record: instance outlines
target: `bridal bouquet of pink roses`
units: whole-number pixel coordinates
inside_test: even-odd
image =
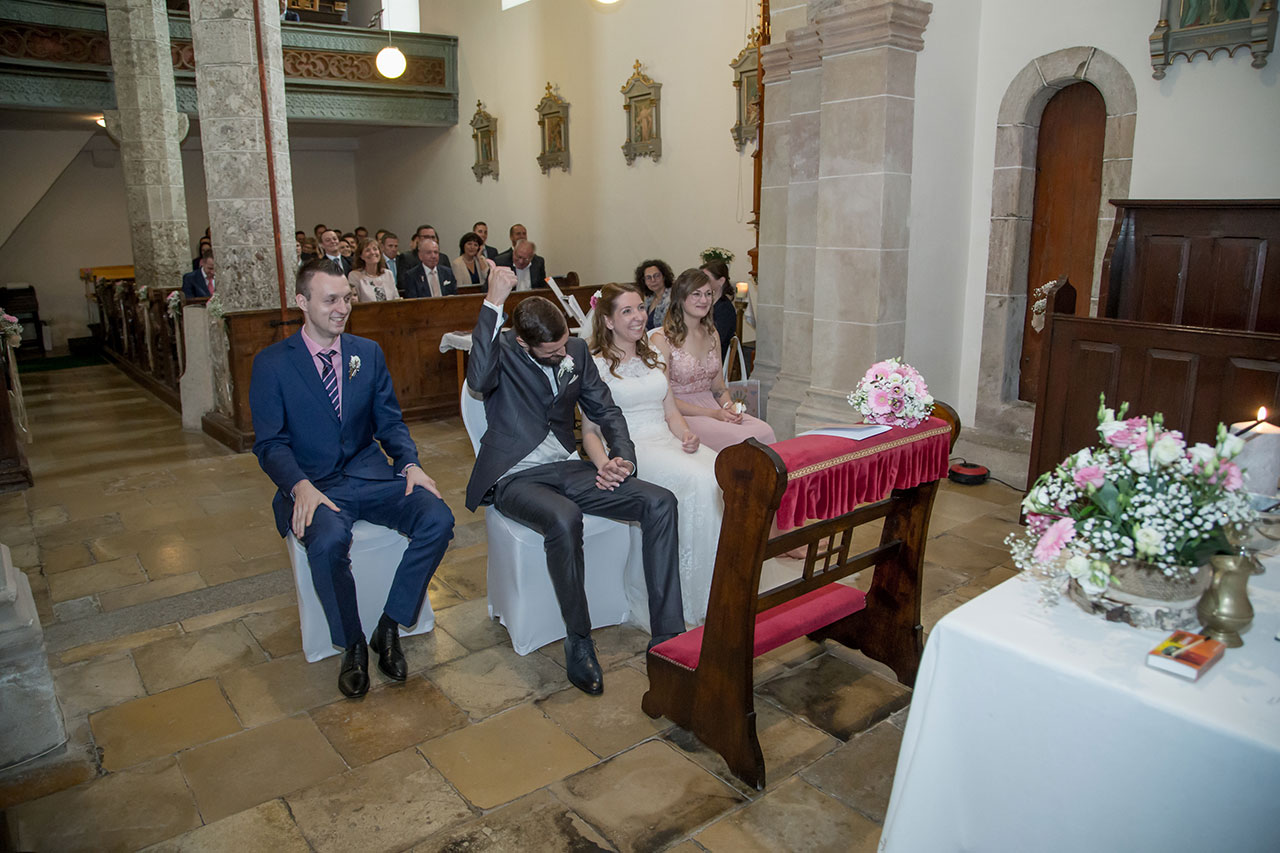
[[[848,397],[849,404],[860,411],[867,423],[911,427],[917,426],[932,413],[934,401],[921,374],[910,365],[896,357],[872,365],[860,380],[856,389]]]

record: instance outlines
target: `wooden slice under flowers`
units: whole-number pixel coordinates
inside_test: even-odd
[[[1028,529],[1007,539],[1017,566],[1041,581],[1046,600],[1054,600],[1063,591],[1085,611],[1143,628],[1182,629],[1197,626],[1196,604],[1213,577],[1207,565],[1212,555],[1232,553],[1228,533],[1251,525],[1256,514],[1243,487],[1242,471],[1234,461],[1243,443],[1219,424],[1216,443],[1187,446],[1180,432],[1165,429],[1162,414],[1124,419],[1128,403],[1117,414],[1101,400],[1098,415],[1099,445],[1078,451],[1038,479],[1022,503]]]

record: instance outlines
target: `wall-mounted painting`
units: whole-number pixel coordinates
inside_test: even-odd
[[[1190,63],[1198,54],[1210,59],[1221,50],[1230,55],[1247,48],[1252,54],[1252,67],[1261,69],[1266,66],[1269,53],[1274,49],[1279,14],[1275,0],[1161,0],[1161,14],[1155,29],[1149,38],[1153,77],[1159,81],[1165,77],[1167,69],[1179,55]]]
[[[545,175],[553,168],[560,168],[569,172],[570,156],[569,139],[569,103],[561,97],[549,81],[546,85],[546,93],[536,109],[539,116],[538,124],[541,132],[541,146],[542,152],[537,159],[539,166]]]
[[[499,176],[499,166],[497,142],[497,119],[484,109],[482,102],[477,101],[475,113],[469,123],[472,128],[476,159],[472,169],[477,181],[482,182],[485,175],[497,180]]]
[[[748,37],[748,43],[730,64],[734,72],[733,85],[735,89],[737,121],[730,131],[736,148],[741,153],[747,143],[756,141],[758,136],[760,100],[759,73],[759,44],[760,34],[756,28],[752,28]]]
[[[641,72],[642,63],[637,59],[633,67],[633,74],[620,89],[624,99],[623,109],[626,116],[626,141],[621,148],[627,163],[632,165],[637,157],[650,156],[656,163],[661,157],[660,99],[662,86]]]

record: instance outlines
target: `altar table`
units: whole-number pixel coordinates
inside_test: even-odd
[[[948,851],[1269,851],[1280,850],[1280,641],[1280,558],[1270,557],[1266,574],[1251,577],[1249,589],[1256,616],[1242,648],[1232,649],[1195,683],[1147,666],[1144,655],[1169,632],[1137,629],[1087,615],[1065,597],[1048,609],[1039,602],[1039,587],[1021,575],[966,603],[939,621],[928,639],[914,693],[880,845],[885,853],[944,853]]]

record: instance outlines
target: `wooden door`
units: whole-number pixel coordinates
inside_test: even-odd
[[[1106,113],[1102,96],[1090,83],[1080,82],[1058,92],[1045,107],[1039,131],[1027,288],[1028,298],[1020,366],[1019,399],[1036,402],[1040,363],[1041,336],[1030,327],[1035,289],[1066,274],[1078,293],[1076,314],[1089,315],[1098,225]]]

